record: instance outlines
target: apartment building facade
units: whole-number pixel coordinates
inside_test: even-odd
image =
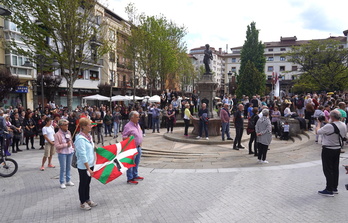
[[[10,70],[12,74],[18,77],[20,81],[20,85],[12,92],[8,94],[2,102],[2,106],[7,109],[9,106],[16,107],[20,105],[26,107],[33,108],[35,99],[36,101],[37,99],[36,84],[35,80],[36,76],[36,70],[33,68],[24,66],[26,60],[28,62],[28,58],[13,51],[0,47],[0,65]],[[18,46],[25,50],[29,50],[22,41],[23,36],[22,35],[16,24],[13,23],[0,17],[1,37],[5,43],[8,41],[14,40]]]
[[[270,92],[272,89],[272,76],[273,72],[277,73],[280,79],[280,88],[283,92],[287,94],[292,93],[292,86],[294,85],[295,81],[301,74],[301,67],[297,64],[290,62],[288,57],[283,54],[289,53],[293,46],[300,46],[309,43],[310,40],[297,40],[296,36],[291,37],[280,37],[280,41],[268,42],[264,42],[265,49],[264,50],[264,54],[266,58],[265,70],[264,70],[267,79],[266,84],[267,90]],[[235,82],[236,78],[239,74],[240,66],[240,54],[243,46],[230,48],[232,52],[224,55],[226,68],[225,66],[226,71],[224,75],[225,79],[230,81],[233,80],[232,86],[236,86]],[[348,31],[344,31],[344,36],[334,37],[330,37],[326,39],[333,39],[341,42],[343,47],[348,48],[347,35]],[[228,93],[234,93],[231,88]]]

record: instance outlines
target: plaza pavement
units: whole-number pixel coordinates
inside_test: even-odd
[[[80,211],[78,197],[78,174],[76,169],[72,169],[72,180],[76,186],[60,189],[58,179],[59,171],[57,155],[53,157],[53,162],[57,167],[53,169],[47,168],[43,171],[39,171],[43,150],[26,150],[12,156],[19,164],[19,171],[11,178],[0,178],[0,222],[129,222],[232,222],[347,222],[348,192],[344,188],[344,184],[348,183],[348,177],[342,167],[340,172],[339,194],[334,197],[324,197],[317,194],[318,190],[324,189],[325,183],[320,160],[320,145],[314,143],[313,132],[308,133],[309,138],[304,135],[291,141],[281,141],[274,138],[268,154],[269,164],[256,164],[256,157],[247,154],[247,149],[233,152],[231,143],[210,145],[204,144],[187,144],[182,141],[174,142],[163,138],[164,128],[161,133],[148,133],[144,139],[144,156],[141,161],[140,175],[146,178],[136,186],[126,184],[126,177],[122,176],[105,186],[92,178],[91,189],[91,198],[100,204],[90,211]],[[176,128],[172,136],[181,140],[183,128]],[[347,154],[343,153],[340,164],[348,164]],[[210,137],[210,141],[222,142],[218,137]],[[176,153],[185,153],[185,160]],[[248,137],[244,134],[243,146]],[[106,141],[114,142],[109,136]]]

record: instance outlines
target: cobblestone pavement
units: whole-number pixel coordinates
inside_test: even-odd
[[[348,177],[342,167],[340,174],[339,194],[334,197],[325,197],[318,195],[317,191],[325,188],[325,182],[320,161],[320,145],[313,145],[317,148],[303,156],[299,155],[302,150],[295,150],[293,156],[290,151],[287,156],[292,157],[292,161],[281,163],[289,158],[280,159],[281,155],[284,151],[271,148],[269,156],[270,165],[256,165],[254,159],[249,158],[245,151],[237,151],[223,163],[231,162],[238,157],[245,162],[245,168],[241,166],[242,161],[237,166],[225,167],[222,163],[209,168],[205,166],[192,168],[176,168],[172,164],[165,168],[156,167],[160,158],[155,159],[152,167],[148,157],[144,157],[141,162],[145,164],[140,169],[141,176],[146,178],[136,186],[126,184],[126,177],[122,176],[109,184],[104,185],[93,179],[91,185],[91,198],[100,204],[90,211],[83,211],[79,209],[78,193],[78,174],[75,168],[72,172],[72,180],[76,186],[60,189],[58,178],[59,173],[58,160],[55,154],[53,161],[57,167],[53,169],[47,168],[43,171],[39,171],[43,150],[37,150],[23,151],[12,156],[19,164],[19,171],[11,178],[0,178],[0,216],[1,222],[159,222],[259,222],[346,222],[348,217],[346,209],[348,204],[348,192],[344,188],[344,184],[348,182]],[[144,149],[149,142],[166,143],[159,135],[149,133],[145,138]],[[307,150],[313,142],[312,138],[304,142]],[[347,155],[343,154],[341,164],[348,164]],[[295,138],[295,142],[286,142],[300,145]],[[301,157],[300,162],[296,161],[296,157]],[[166,144],[171,146],[171,141]],[[275,162],[279,157],[279,163]]]

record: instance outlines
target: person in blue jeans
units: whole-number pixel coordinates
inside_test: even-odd
[[[127,170],[127,182],[128,184],[137,185],[139,181],[144,180],[144,177],[140,177],[138,174],[138,167],[139,165],[142,152],[141,146],[143,139],[142,131],[140,126],[139,123],[139,114],[137,111],[134,111],[130,112],[130,120],[124,127],[124,129],[122,133],[122,138],[125,139],[131,136],[134,136],[134,138],[137,148],[138,153],[135,157],[134,161],[136,166],[132,167]]]
[[[204,129],[206,139],[209,140],[208,127],[208,110],[206,104],[207,103],[202,103],[202,107],[199,111],[198,114],[200,122],[199,129],[199,136],[197,136],[197,139],[199,139],[203,136],[202,135]]]
[[[152,111],[152,122],[153,134],[157,128],[157,130],[158,134],[159,132],[159,119],[160,111],[161,111],[157,106],[155,103],[151,108],[150,110]]]
[[[114,139],[118,137],[119,129],[120,120],[121,118],[120,107],[118,107],[115,110],[114,114],[113,112],[113,121],[114,135]]]
[[[69,122],[65,119],[60,119],[58,122],[59,131],[54,135],[55,141],[54,140],[54,145],[58,154],[58,158],[60,165],[60,179],[59,177],[60,185],[61,189],[65,189],[67,185],[68,186],[74,186],[74,184],[71,180],[71,173],[70,175],[72,157],[74,153],[74,150],[72,146],[72,137],[71,133],[68,129]]]

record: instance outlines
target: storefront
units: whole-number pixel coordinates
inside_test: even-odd
[[[21,105],[25,108],[27,108],[27,101],[28,87],[26,86],[18,86],[14,92],[12,92],[6,96],[5,97],[3,101],[1,106],[5,108],[6,109],[10,107],[11,106],[14,108],[19,106]]]

